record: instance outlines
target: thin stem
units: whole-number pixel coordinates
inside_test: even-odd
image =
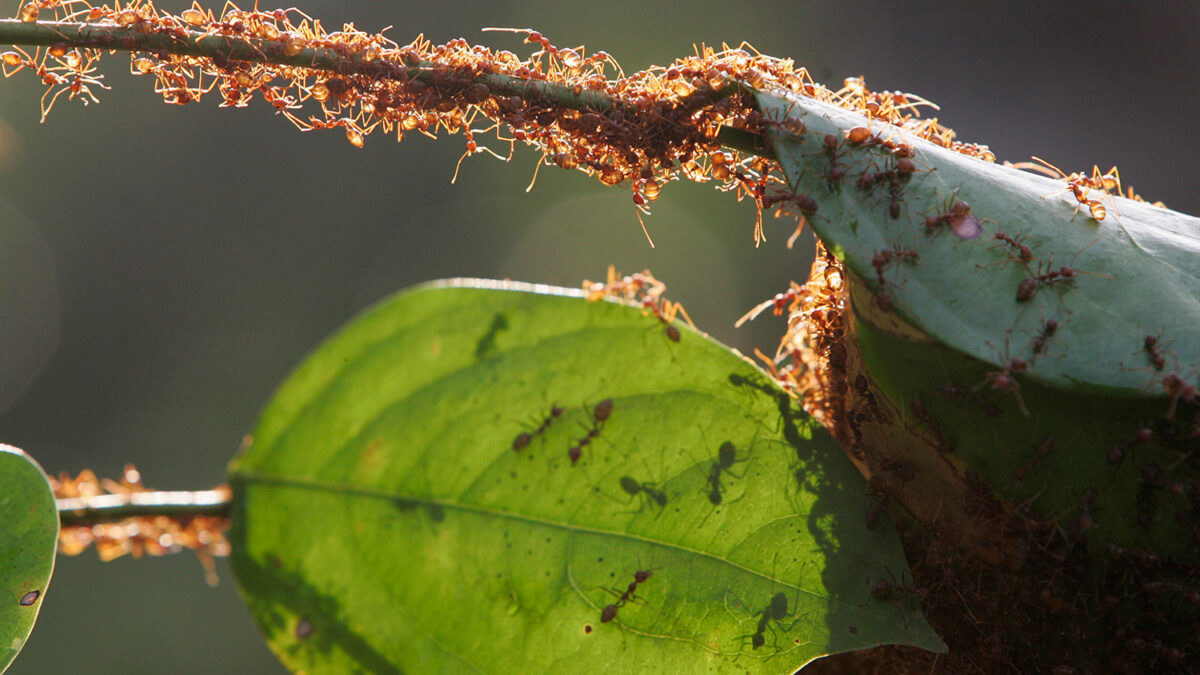
[[[227,518],[230,510],[231,494],[227,488],[199,491],[150,491],[121,494],[107,494],[88,497],[57,499],[57,507],[62,528],[88,526],[139,517],[146,518],[165,516],[177,519],[203,516]]]
[[[135,25],[126,27],[101,24],[54,22],[24,22],[8,18],[0,21],[0,44],[28,46],[65,46],[154,53],[283,65],[402,81],[417,80],[433,82],[437,72],[447,70],[446,66],[425,62],[407,65],[384,59],[364,60],[360,55],[344,56],[332,48],[306,48],[290,55],[286,54],[284,42],[257,38],[233,38],[180,29],[174,35],[158,32],[141,33]],[[584,90],[577,93],[573,88],[542,80],[497,74],[483,74],[473,77],[474,81],[484,84],[493,92],[535,100],[549,101],[563,107],[580,110],[605,111],[626,107],[627,103],[594,91]],[[720,143],[729,148],[770,158],[775,156],[762,136],[725,126],[718,137]],[[704,90],[714,102],[745,89],[739,83],[731,83],[720,91]]]

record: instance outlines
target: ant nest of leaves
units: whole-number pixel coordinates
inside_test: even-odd
[[[100,559],[106,562],[128,554],[139,559],[142,555],[159,556],[177,553],[187,549],[195,551],[205,571],[206,580],[214,586],[216,582],[214,556],[224,557],[230,554],[230,545],[224,534],[229,526],[229,518],[203,515],[180,517],[160,515],[149,517],[130,517],[117,522],[109,522],[61,527],[57,550],[64,555],[78,555],[94,543]],[[64,472],[56,479],[50,478],[51,487],[61,511],[70,511],[71,502],[77,502],[84,511],[93,500],[107,496],[125,497],[154,491],[142,485],[140,472],[132,465],[126,465],[120,480],[100,479],[88,468],[73,478]],[[229,487],[222,486],[215,489],[229,497]]]
[[[722,136],[728,128],[759,136],[767,126],[784,123],[764,118],[753,101],[754,90],[785,90],[839,106],[907,129],[928,140],[987,161],[996,159],[986,146],[957,142],[953,131],[930,119],[920,119],[919,106],[937,107],[914,94],[869,91],[861,78],[850,78],[836,91],[814,82],[805,69],[788,60],[762,55],[744,43],[738,48],[698,46],[693,55],[627,75],[608,53],[560,47],[533,29],[489,29],[516,33],[536,50],[523,59],[511,51],[475,46],[460,38],[438,46],[419,36],[405,46],[347,24],[334,32],[298,9],[244,10],[227,2],[219,15],[196,4],[176,15],[158,8],[150,1],[93,5],[84,0],[30,0],[18,12],[22,22],[49,21],[65,40],[29,53],[19,48],[0,55],[6,77],[28,68],[48,87],[42,101],[43,120],[60,97],[90,103],[105,86],[97,64],[106,50],[129,49],[133,74],[152,76],[166,103],[189,104],[217,92],[223,107],[246,107],[257,95],[301,130],[341,129],[353,146],[363,147],[365,136],[378,129],[402,139],[406,133],[461,133],[467,138],[464,158],[483,152],[508,160],[517,141],[533,146],[543,155],[539,163],[582,171],[609,186],[626,185],[639,212],[645,213],[667,183],[682,178],[698,182],[714,181],[720,189],[753,199],[760,211],[754,240],[762,241],[761,209],[773,202],[766,192],[773,183],[787,185],[776,162],[748,152],[726,149]],[[482,145],[483,135],[492,135],[503,154]]]

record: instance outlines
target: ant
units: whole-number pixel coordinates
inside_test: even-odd
[[[1066,181],[1067,185],[1065,189],[1070,191],[1077,203],[1075,210],[1076,214],[1082,206],[1086,205],[1092,218],[1097,221],[1103,221],[1108,212],[1100,200],[1089,199],[1088,190],[1093,189],[1106,192],[1116,189],[1120,195],[1120,180],[1115,166],[1106,174],[1101,174],[1097,166],[1093,165],[1093,173],[1090,177],[1077,173],[1067,174],[1057,167],[1038,157],[1031,158],[1054,172],[1057,176],[1042,168],[1028,163],[1019,163],[1016,167],[1036,170],[1046,175]]]
[[[1003,232],[998,231],[994,234],[994,238],[1007,244],[1017,252],[1017,259],[1022,263],[1028,263],[1033,260],[1033,256],[1031,248],[1022,242],[1023,238],[1014,238]]]
[[[592,411],[593,423],[586,435],[569,448],[568,453],[572,466],[576,465],[582,455],[582,451],[595,438],[600,434],[606,421],[611,415],[613,408],[613,400],[609,398],[597,404]]]
[[[1186,403],[1195,404],[1199,401],[1196,388],[1176,373],[1171,373],[1163,377],[1162,384],[1164,392],[1172,398],[1166,417],[1170,420],[1174,419],[1175,412],[1178,401],[1182,398]]]
[[[1133,438],[1123,444],[1115,445],[1110,448],[1107,453],[1107,459],[1110,464],[1120,464],[1123,460],[1127,451],[1135,446],[1148,444],[1153,439],[1153,430],[1148,427],[1142,427],[1137,432]]]
[[[1154,335],[1146,335],[1144,338],[1143,347],[1153,365],[1157,371],[1162,371],[1165,365],[1165,360],[1157,350],[1157,346],[1159,341],[1159,337]]]
[[[681,339],[681,332],[674,322],[676,315],[681,314],[690,326],[695,326],[681,303],[668,300],[658,297],[645,296],[642,301],[643,308],[651,311],[664,326],[664,333],[670,341],[678,343]]]
[[[916,597],[919,601],[923,600],[927,593],[925,589],[899,583],[891,571],[887,570],[890,580],[880,579],[870,585],[870,593],[867,602],[872,598],[879,600],[893,600],[898,609],[901,601],[896,592],[908,593]],[[907,617],[904,616],[905,626],[907,626]]]
[[[1032,299],[1042,285],[1058,283],[1072,283],[1076,273],[1074,269],[1068,266],[1064,266],[1056,270],[1052,269],[1040,274],[1033,274],[1019,282],[1016,298],[1017,302],[1026,302]]]
[[[741,461],[736,458],[737,449],[732,442],[726,441],[719,447],[717,459],[711,466],[707,477],[707,481],[711,489],[709,493],[709,500],[714,506],[722,504],[723,499],[721,477],[721,472],[733,473],[729,471],[734,464]]]
[[[961,239],[974,239],[982,233],[982,227],[978,218],[972,214],[970,205],[965,201],[960,200],[954,203],[949,210],[934,216],[927,216],[924,225],[928,234],[932,234],[936,228],[942,225],[946,225]]]
[[[889,214],[892,219],[898,219],[901,213],[901,205],[903,201],[901,195],[904,185],[916,170],[915,164],[909,158],[899,158],[893,168],[874,173],[865,172],[860,175],[856,182],[856,187],[861,190],[870,190],[880,184],[887,183],[889,190]]]
[[[1024,403],[1020,393],[1020,386],[1013,375],[1026,372],[1028,367],[1028,362],[1018,357],[1009,358],[1002,371],[994,371],[986,373],[984,380],[971,389],[973,393],[985,384],[990,385],[991,389],[1002,392],[1013,393],[1016,397],[1020,411],[1026,418],[1030,414]],[[1007,358],[1007,341],[1006,339],[1005,358]]]
[[[800,299],[807,297],[807,289],[795,282],[791,282],[791,286],[786,292],[777,294],[772,298],[761,303],[742,316],[735,324],[736,329],[748,321],[751,321],[768,308],[773,308],[773,315],[780,316]]]
[[[1043,353],[1045,350],[1047,340],[1054,335],[1058,327],[1058,322],[1054,319],[1049,319],[1044,322],[1040,331],[1033,341],[1033,352],[1035,355]]]
[[[800,212],[796,228],[787,241],[787,248],[791,249],[803,230],[808,218],[816,214],[818,208],[818,202],[808,194],[800,192],[782,192],[762,198],[760,208],[766,209],[781,203],[775,212],[775,217],[779,219],[784,213],[784,206],[790,205]]]
[[[904,260],[915,265],[919,259],[919,254],[912,250],[884,250],[874,255],[872,262],[877,274],[878,283],[874,299],[879,308],[885,312],[890,312],[892,307],[892,301],[890,296],[884,288],[886,284],[883,274],[884,268],[894,260]]]
[[[1053,437],[1047,436],[1037,445],[1035,454],[1026,465],[1013,471],[1013,478],[1018,481],[1022,481],[1032,470],[1055,450],[1055,443]]]
[[[611,593],[617,595],[619,599],[615,602],[604,607],[601,614],[601,622],[604,623],[610,622],[616,618],[618,610],[626,604],[629,600],[637,599],[636,592],[638,585],[646,582],[652,575],[652,570],[640,570],[635,572],[634,579],[628,586],[625,591],[619,593],[613,589],[605,589]]]
[[[633,498],[639,495],[644,495],[662,507],[667,503],[667,497],[665,493],[658,488],[656,484],[649,482],[640,482],[630,476],[626,475],[620,477],[619,481],[622,489]]]
[[[842,142],[836,134],[825,134],[822,154],[826,155],[828,162],[828,170],[825,176],[827,182],[831,190],[835,189],[840,183],[845,174],[847,167],[839,161],[842,154],[840,150],[842,146]]]
[[[880,286],[884,285],[885,281],[883,275],[884,268],[889,264],[895,260],[903,260],[916,265],[919,261],[919,252],[912,250],[890,250],[886,249],[875,254],[872,261],[873,268],[875,268]]]
[[[531,432],[523,432],[517,435],[513,442],[512,446],[513,450],[518,452],[528,446],[533,439],[543,434],[553,421],[559,417],[565,412],[565,408],[553,404],[549,413],[535,430]]]

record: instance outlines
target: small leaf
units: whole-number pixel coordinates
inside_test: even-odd
[[[278,391],[230,474],[235,491],[233,566],[246,600],[272,648],[288,667],[304,672],[582,672],[586,670],[786,673],[823,654],[893,642],[942,650],[911,597],[873,598],[869,587],[880,580],[904,582],[907,568],[895,534],[887,525],[866,529],[867,486],[825,430],[803,413],[758,370],[708,337],[685,329],[676,343],[656,318],[621,304],[585,301],[567,290],[477,281],[426,286],[395,296],[359,317],[306,360]]]
[[[47,479],[41,468],[24,452],[12,446],[0,444],[0,530],[0,584],[4,585],[0,597],[0,670],[6,670],[22,649],[37,619],[54,566],[59,524],[55,500]]]
[[[1147,335],[1158,336],[1167,368],[1182,373],[1200,361],[1200,218],[1088,189],[1085,196],[1105,207],[1107,215],[1098,222],[1075,198],[1065,182],[986,162],[930,143],[896,127],[810,99],[781,92],[756,94],[764,115],[773,120],[800,120],[808,132],[801,137],[782,130],[799,125],[786,123],[767,128],[791,189],[809,195],[820,207],[808,220],[819,237],[877,297],[884,291],[894,312],[925,334],[959,352],[1003,368],[1015,356],[1031,361],[1026,375],[1056,387],[1097,391],[1119,389],[1137,396],[1163,393],[1161,368],[1155,370],[1143,344]],[[1032,364],[1034,342],[1048,318],[1058,321],[1057,342],[1070,348]],[[869,129],[870,138],[913,147],[912,160],[901,160],[882,142],[850,143],[850,129]],[[917,255],[892,259],[880,268],[872,264],[883,251],[910,251]],[[902,161],[910,161],[911,172],[886,180]],[[839,139],[834,158],[825,149],[825,135]],[[1068,278],[1048,277],[1066,267],[1073,272]],[[1029,258],[1022,261],[1020,245],[1028,247]],[[835,162],[841,174],[835,181],[831,167]],[[970,211],[955,208],[962,201]]]

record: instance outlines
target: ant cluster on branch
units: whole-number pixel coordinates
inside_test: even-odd
[[[213,556],[229,556],[230,546],[224,535],[229,526],[229,518],[209,515],[195,515],[183,517],[158,515],[129,517],[117,522],[72,524],[64,523],[59,532],[58,551],[65,555],[78,555],[94,543],[101,561],[109,561],[129,554],[138,559],[143,555],[162,556],[190,549],[196,552],[204,568],[206,579],[211,585],[217,584]],[[57,478],[49,478],[51,487],[62,511],[63,505],[74,501],[88,501],[108,495],[124,497],[153,491],[143,485],[140,472],[132,465],[126,465],[120,480],[100,479],[90,470],[85,469],[73,478],[64,472]],[[228,494],[229,487],[218,487],[218,491]]]
[[[6,77],[29,68],[48,86],[42,101],[43,118],[61,97],[95,103],[97,90],[106,88],[97,66],[105,51],[131,51],[131,72],[154,77],[157,90],[169,104],[189,104],[216,92],[223,107],[244,107],[258,96],[301,130],[340,129],[354,146],[362,148],[366,135],[380,129],[401,139],[408,133],[462,133],[466,139],[464,158],[484,151],[508,160],[517,141],[536,147],[544,163],[582,171],[608,185],[628,187],[637,211],[646,212],[666,183],[682,178],[700,182],[713,181],[764,209],[769,184],[784,183],[777,163],[752,151],[728,150],[727,131],[756,135],[773,125],[803,135],[803,125],[764,117],[753,100],[753,90],[783,89],[902,127],[933,142],[993,162],[987,147],[954,141],[954,132],[932,119],[920,119],[919,107],[937,107],[912,93],[869,91],[861,78],[850,78],[836,91],[814,82],[805,69],[788,60],[764,56],[747,45],[697,46],[695,54],[628,75],[606,52],[559,47],[533,29],[491,29],[517,33],[534,51],[524,58],[510,51],[472,45],[460,38],[437,46],[420,36],[405,46],[347,24],[334,32],[299,9],[244,10],[227,1],[219,15],[196,4],[178,14],[159,9],[149,0],[94,5],[86,0],[29,0],[20,10],[19,19],[42,30],[29,44],[43,44],[31,53],[19,47],[0,55]],[[481,142],[489,133],[508,153],[493,152]],[[761,217],[754,238],[762,241]],[[797,203],[803,213],[812,205]]]

